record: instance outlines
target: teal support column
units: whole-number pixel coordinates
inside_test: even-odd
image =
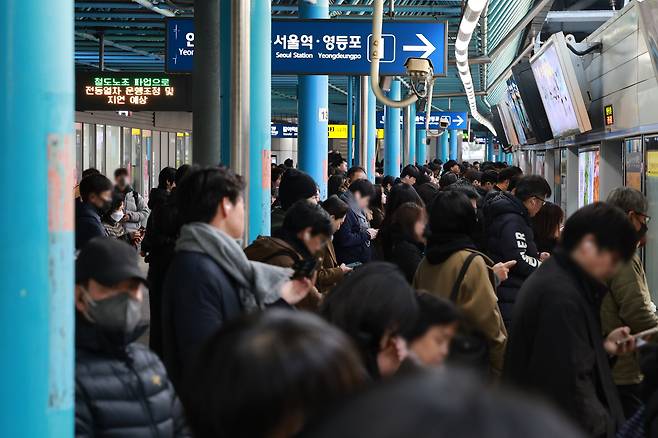
[[[400,116],[401,110],[398,108],[385,107],[385,117],[384,160],[384,174],[388,176],[400,177],[400,142],[401,138],[400,127]],[[401,84],[399,80],[392,80],[391,84],[391,88],[387,96],[394,100],[400,100],[401,96]]]
[[[425,129],[417,129],[416,132],[416,159],[419,164],[425,164],[427,161],[427,156],[426,133]]]
[[[449,160],[449,132],[445,131],[439,138],[439,152],[440,150],[439,159],[444,163]]]
[[[487,149],[487,153],[486,157],[487,161],[493,161],[495,160],[494,153],[494,148],[493,139],[491,135],[487,136],[487,141],[486,145]]]
[[[221,163],[226,166],[230,166],[231,160],[231,104],[230,100],[231,92],[231,83],[230,79],[231,67],[231,4],[232,0],[220,0],[220,116],[221,120],[220,135],[221,142],[220,151],[220,155]]]
[[[299,168],[307,173],[313,178],[320,189],[320,194],[322,199],[326,198],[327,188],[328,133],[328,75],[320,76],[300,76],[298,88],[299,92],[298,101],[299,132],[298,145],[298,154]],[[328,0],[299,0],[299,17],[303,19],[329,19],[329,5]]]
[[[502,162],[506,162],[505,155],[502,145],[500,146],[499,147],[498,157],[497,161]]]
[[[352,167],[354,147],[353,140],[353,132],[352,127],[354,123],[354,97],[353,99],[354,78],[348,75],[347,98],[347,164],[348,168]]]
[[[249,197],[249,221],[249,242],[254,241],[259,235],[270,235],[271,222],[270,217],[271,193],[271,127],[271,46],[270,42],[271,32],[271,2],[264,2],[260,0],[251,0],[250,69],[250,96],[249,179],[248,183]]]
[[[3,43],[3,59],[0,63],[0,81],[4,90],[0,94],[0,129],[3,134],[3,149],[0,164],[0,182],[11,189],[5,192],[3,212],[0,216],[0,276],[2,283],[0,298],[0,344],[3,350],[0,365],[0,429],[2,437],[70,438],[74,435],[74,209],[72,193],[76,163],[73,132],[74,120],[74,2],[70,0],[8,0],[0,19],[0,33]],[[20,210],[20,214],[11,214],[7,208],[9,204]]]
[[[411,164],[416,164],[417,160],[416,153],[416,104],[411,104],[410,107],[410,120],[408,129],[410,134],[410,155],[409,160]],[[424,162],[419,163],[424,165]]]
[[[354,131],[354,153],[353,166],[357,166],[360,165],[360,153],[361,149],[360,145],[361,137],[361,114],[360,107],[361,109],[360,88],[361,82],[358,76],[354,78],[355,107],[354,122],[355,126]]]
[[[459,135],[461,131],[453,129],[449,130],[450,135],[449,140],[449,159],[456,160],[457,160],[458,156],[458,135]]]
[[[372,90],[370,77],[367,78],[368,90],[368,104],[367,108],[368,116],[368,129],[367,152],[368,159],[366,172],[370,181],[373,183],[375,182],[376,164],[376,144],[377,140],[376,119],[376,98]]]

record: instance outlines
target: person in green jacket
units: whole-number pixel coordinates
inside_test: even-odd
[[[651,298],[642,261],[637,252],[629,263],[624,265],[608,284],[610,292],[605,296],[601,308],[601,319],[604,336],[617,327],[628,326],[633,334],[658,326],[658,317],[656,313],[656,307]],[[618,388],[626,418],[630,418],[642,404],[640,397],[640,384],[643,378],[639,364],[639,357],[637,352],[628,355],[619,357],[613,368],[613,379]],[[638,246],[643,245],[646,239],[647,227],[650,218],[647,214],[648,204],[646,197],[640,192],[628,187],[621,187],[612,191],[608,197],[607,202],[620,208],[626,213],[638,232]]]

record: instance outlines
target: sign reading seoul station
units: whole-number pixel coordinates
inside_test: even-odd
[[[291,74],[300,75],[368,75],[370,71],[370,46],[372,39],[372,21],[332,20],[273,20],[271,37],[272,57],[272,74],[277,75]],[[428,58],[433,63],[435,76],[445,76],[447,72],[447,23],[439,21],[423,22],[384,22],[382,31],[383,49],[380,62],[380,75],[406,75],[404,64],[409,57],[417,57]],[[191,72],[193,63],[192,58],[194,54],[194,34],[193,19],[169,19],[167,23],[167,49],[166,70],[170,72]]]
[[[103,72],[77,72],[76,77],[76,110],[121,110],[144,111],[192,111],[190,75],[170,75],[162,73],[125,73]]]

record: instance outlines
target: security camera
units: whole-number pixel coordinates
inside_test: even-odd
[[[452,121],[450,116],[441,116],[439,120],[439,127],[443,130],[447,129],[450,125]]]
[[[404,64],[411,83],[411,87],[415,94],[420,98],[424,98],[426,97],[433,82],[433,64],[428,58],[408,58]]]

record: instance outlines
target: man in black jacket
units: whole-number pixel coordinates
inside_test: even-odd
[[[502,191],[486,199],[483,209],[485,221],[485,244],[486,252],[495,263],[516,260],[517,264],[511,269],[508,279],[501,284],[497,291],[500,309],[506,326],[509,330],[512,317],[512,312],[517,293],[526,278],[547,258],[549,254],[539,254],[534,241],[534,236],[530,219],[537,214],[551,194],[551,190],[546,180],[539,176],[526,176],[519,181],[513,193]]]
[[[76,249],[80,249],[90,240],[95,237],[103,236],[107,236],[107,232],[101,221],[101,216],[106,213],[110,209],[112,201],[112,184],[110,180],[101,174],[97,173],[86,177],[82,179],[79,186],[80,192],[80,202],[76,202],[75,220],[75,239]]]
[[[145,331],[147,326],[140,318],[145,279],[139,268],[135,250],[125,243],[114,239],[99,237],[89,241],[76,259],[76,273],[75,304],[76,310],[75,437],[128,436],[137,438],[166,437],[189,437],[181,406],[163,365],[155,354],[135,340]]]
[[[624,421],[623,412],[612,377],[609,362],[610,356],[625,354],[633,350],[635,346],[628,327],[615,328],[604,341],[599,317],[601,302],[606,291],[605,281],[612,277],[624,261],[630,260],[634,253],[637,239],[635,230],[623,211],[610,205],[597,203],[585,207],[573,214],[566,223],[562,237],[562,247],[525,282],[519,293],[505,359],[504,378],[521,388],[545,397],[572,418],[591,437],[614,437],[616,428]]]
[[[244,186],[241,178],[226,168],[193,168],[176,189],[176,199],[179,215],[183,224],[163,286],[163,339],[163,359],[173,383],[179,392],[184,391],[184,378],[201,345],[226,322],[243,314],[265,309],[269,305],[283,302],[293,305],[305,298],[313,284],[307,279],[290,281],[293,270],[249,261],[237,240],[243,237],[244,229],[244,200],[242,193]]]

